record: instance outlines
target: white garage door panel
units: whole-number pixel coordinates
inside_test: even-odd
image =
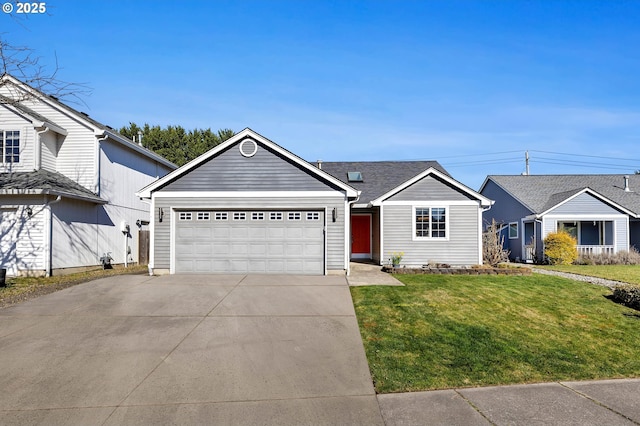
[[[210,211],[210,220],[195,220],[203,215],[193,210],[191,215],[176,215],[175,272],[222,273],[279,273],[324,274],[324,211],[314,211],[312,215],[305,211],[299,211],[290,219],[289,211],[281,210],[281,220],[270,220],[270,211],[263,211],[261,215],[251,211],[245,211],[244,220],[233,220],[235,216],[233,211],[228,211],[225,219],[217,220],[216,211]],[[185,221],[184,217],[192,218]]]

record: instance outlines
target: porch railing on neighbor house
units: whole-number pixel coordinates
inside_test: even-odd
[[[610,245],[577,245],[578,255],[589,255],[610,254],[614,254],[615,250],[614,246]]]

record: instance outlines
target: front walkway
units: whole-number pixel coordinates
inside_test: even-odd
[[[398,286],[405,286],[400,281],[393,277],[393,275],[382,271],[381,266],[372,263],[360,262],[350,262],[350,275],[346,277],[350,286],[366,286],[375,285]]]

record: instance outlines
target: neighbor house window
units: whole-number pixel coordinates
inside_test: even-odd
[[[2,152],[2,162],[6,164],[14,163],[18,163],[20,158],[19,154],[20,136],[20,131],[0,131],[0,152]]]
[[[447,238],[447,220],[446,208],[442,207],[415,207],[415,238]]]
[[[518,223],[516,222],[511,222],[513,223],[509,223],[508,231],[509,233],[509,239],[517,239],[518,237]]]

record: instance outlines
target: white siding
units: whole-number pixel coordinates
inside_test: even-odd
[[[59,135],[52,131],[48,131],[40,135],[41,147],[41,168],[52,172],[56,172],[57,168],[58,140]],[[64,136],[60,136],[61,138]]]
[[[4,197],[0,206],[3,222],[0,228],[0,235],[2,250],[2,267],[7,268],[10,275],[14,275],[28,271],[38,272],[45,270],[45,233],[46,213],[43,209],[41,197]],[[32,217],[28,216],[26,209],[28,205],[32,210]]]
[[[96,138],[92,128],[60,108],[54,107],[42,102],[31,100],[23,103],[29,108],[42,115],[67,131],[68,135],[63,138],[63,142],[59,146],[57,164],[57,171],[74,180],[87,189],[94,190],[96,175],[95,161],[96,153]]]
[[[450,205],[445,202],[438,205],[446,207],[449,222],[448,233],[448,240],[413,240],[413,229],[414,213],[412,205],[382,205],[383,231],[383,261],[387,261],[391,256],[393,252],[405,252],[401,265],[414,266],[419,266],[430,263],[445,263],[455,265],[471,265],[478,264],[480,259],[479,232],[479,208],[478,204]]]
[[[29,121],[24,118],[5,108],[0,106],[0,138],[2,131],[20,131],[20,159],[19,163],[11,164],[4,164],[4,159],[0,157],[0,172],[4,172],[13,171],[17,172],[34,171],[34,143],[35,131]],[[5,153],[0,153],[3,157]]]

